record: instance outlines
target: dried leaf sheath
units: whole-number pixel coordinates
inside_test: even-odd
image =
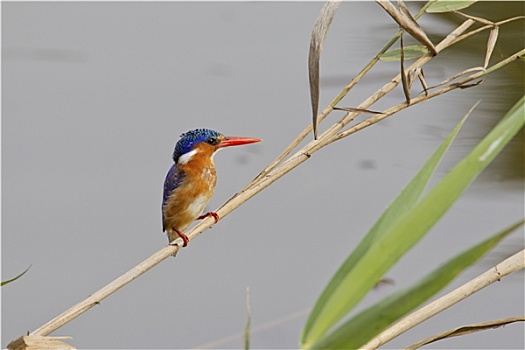
[[[313,118],[313,124],[314,138],[317,139],[317,116],[318,112],[320,83],[319,66],[321,52],[323,44],[335,13],[341,1],[329,1],[322,8],[319,15],[316,20],[313,27],[310,45],[308,65],[311,102]]]

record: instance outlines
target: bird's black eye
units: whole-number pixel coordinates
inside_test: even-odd
[[[214,137],[210,137],[205,141],[209,144],[214,146],[218,144],[219,142],[220,141],[216,138]]]

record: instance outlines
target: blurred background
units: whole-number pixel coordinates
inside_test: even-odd
[[[168,241],[162,230],[160,209],[163,179],[171,164],[172,149],[182,132],[202,126],[228,134],[259,137],[265,142],[229,150],[215,157],[219,179],[209,210],[214,210],[256,176],[310,121],[307,60],[311,28],[323,3],[259,2],[126,2],[2,2],[2,281],[13,277],[31,265],[29,272],[16,282],[2,288],[2,346],[49,321],[163,247]],[[225,218],[172,259],[167,260],[55,333],[74,337],[68,342],[81,349],[241,348],[246,316],[246,288],[250,289],[252,325],[251,348],[295,348],[308,313],[329,279],[387,206],[477,100],[482,102],[470,117],[436,174],[437,180],[478,142],[523,94],[523,62],[516,62],[475,88],[460,90],[414,107],[328,147]],[[524,212],[523,139],[522,132],[493,164],[479,177],[431,233],[386,275],[396,282],[372,292],[355,312],[414,282],[447,259],[520,219]],[[340,5],[325,43],[321,64],[321,109],[328,104],[394,34],[398,27],[374,2],[346,2]],[[401,348],[436,333],[462,325],[522,314],[524,307],[524,273],[518,273],[491,286],[389,343],[388,348]],[[482,65],[487,32],[436,57],[424,70],[428,85],[433,85],[466,68]],[[503,328],[436,343],[427,348],[524,348],[524,325],[514,323]],[[511,235],[482,261],[459,276],[440,295],[464,283],[524,246],[523,231]],[[398,62],[380,63],[340,104],[354,107],[399,72]],[[523,47],[523,21],[502,27],[492,64]],[[522,2],[478,3],[465,12],[495,20],[523,14]],[[435,43],[461,21],[455,16],[427,15],[420,22]],[[372,109],[379,109],[404,100],[401,88]],[[341,116],[335,113],[319,126],[321,131]],[[421,4],[408,3],[414,14]]]

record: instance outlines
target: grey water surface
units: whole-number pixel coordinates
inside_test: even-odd
[[[163,247],[168,242],[161,228],[160,206],[164,176],[171,164],[172,148],[182,132],[199,127],[213,128],[228,135],[262,137],[263,143],[225,150],[215,157],[219,179],[209,210],[217,208],[258,174],[311,121],[306,63],[311,29],[322,2],[2,2],[2,280],[13,277],[31,265],[29,272],[16,282],[2,288],[2,346],[49,321]],[[324,149],[190,243],[176,258],[167,260],[53,334],[73,336],[68,342],[81,349],[241,348],[246,316],[246,288],[250,290],[253,348],[295,348],[307,314],[333,273],[422,164],[477,100],[482,101],[464,127],[436,175],[437,180],[488,131],[523,92],[523,85],[511,75],[524,73],[514,68],[494,75],[478,88],[460,90],[414,107]],[[519,220],[523,215],[523,143],[519,140],[482,175],[422,241],[387,274],[396,283],[375,290],[360,303],[359,310],[412,283],[450,257]],[[336,15],[321,58],[321,108],[327,105],[393,35],[398,27],[374,2],[343,2]],[[400,348],[436,333],[462,325],[524,314],[523,272],[491,286],[395,340],[387,348]],[[427,348],[473,348],[496,349],[524,348],[524,325],[519,324],[444,341]],[[457,51],[444,53],[424,72],[430,86],[464,69],[482,64],[482,53],[461,45]],[[510,236],[481,262],[463,273],[439,295],[457,287],[523,247],[523,230]],[[382,63],[342,101],[343,106],[353,107],[393,77],[399,69],[398,63]],[[454,28],[453,23],[427,15],[421,23],[435,41]],[[405,99],[400,89],[374,108],[381,109]],[[319,126],[321,131],[343,114],[335,113]],[[498,46],[494,62],[511,53]]]

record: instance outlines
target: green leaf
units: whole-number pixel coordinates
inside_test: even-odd
[[[448,284],[460,273],[484,255],[505,237],[523,224],[524,219],[508,228],[460,254],[429,274],[411,287],[393,294],[382,301],[364,310],[341,326],[335,331],[311,347],[318,349],[355,349],[363,345],[395,321],[424,302]]]
[[[27,268],[27,269],[17,276],[11,279],[6,281],[2,281],[0,285],[0,287],[10,283],[20,278],[21,277],[30,269],[31,265]]]
[[[428,7],[426,11],[428,13],[438,13],[449,12],[466,8],[478,1],[479,0],[466,0],[462,1],[458,0],[438,0]]]
[[[441,159],[464,123],[468,115],[462,119],[451,133],[428,160],[422,168],[400,194],[392,203],[366,235],[360,243],[335,274],[315,304],[305,325],[301,339],[302,344],[308,343],[308,339],[316,339],[327,331],[339,319],[354,306],[369,289],[362,289],[357,297],[343,310],[334,315],[335,320],[330,320],[325,316],[327,303],[337,291],[345,278],[355,267],[357,263],[371,247],[378,237],[384,234],[388,228],[403,214],[411,209],[418,201],[430,178],[434,172]],[[369,281],[373,286],[379,279]]]
[[[418,58],[429,52],[426,46],[413,45],[404,47],[404,59],[406,60]],[[399,61],[401,58],[401,49],[397,49],[391,50],[383,54],[380,58],[380,60],[385,61]]]
[[[501,120],[488,135],[431,190],[421,200],[417,201],[433,169],[427,169],[429,161],[387,210],[337,272],[323,292],[313,309],[303,331],[301,342],[302,348],[309,348],[318,341],[358,303],[364,296],[381,278],[399,258],[418,242],[450,207],[468,186],[521,128],[525,122],[523,102],[523,97],[506,117]],[[451,136],[438,148],[446,151]],[[424,186],[418,189],[413,183]],[[427,178],[421,174],[429,174]],[[439,149],[431,158],[438,154]]]

